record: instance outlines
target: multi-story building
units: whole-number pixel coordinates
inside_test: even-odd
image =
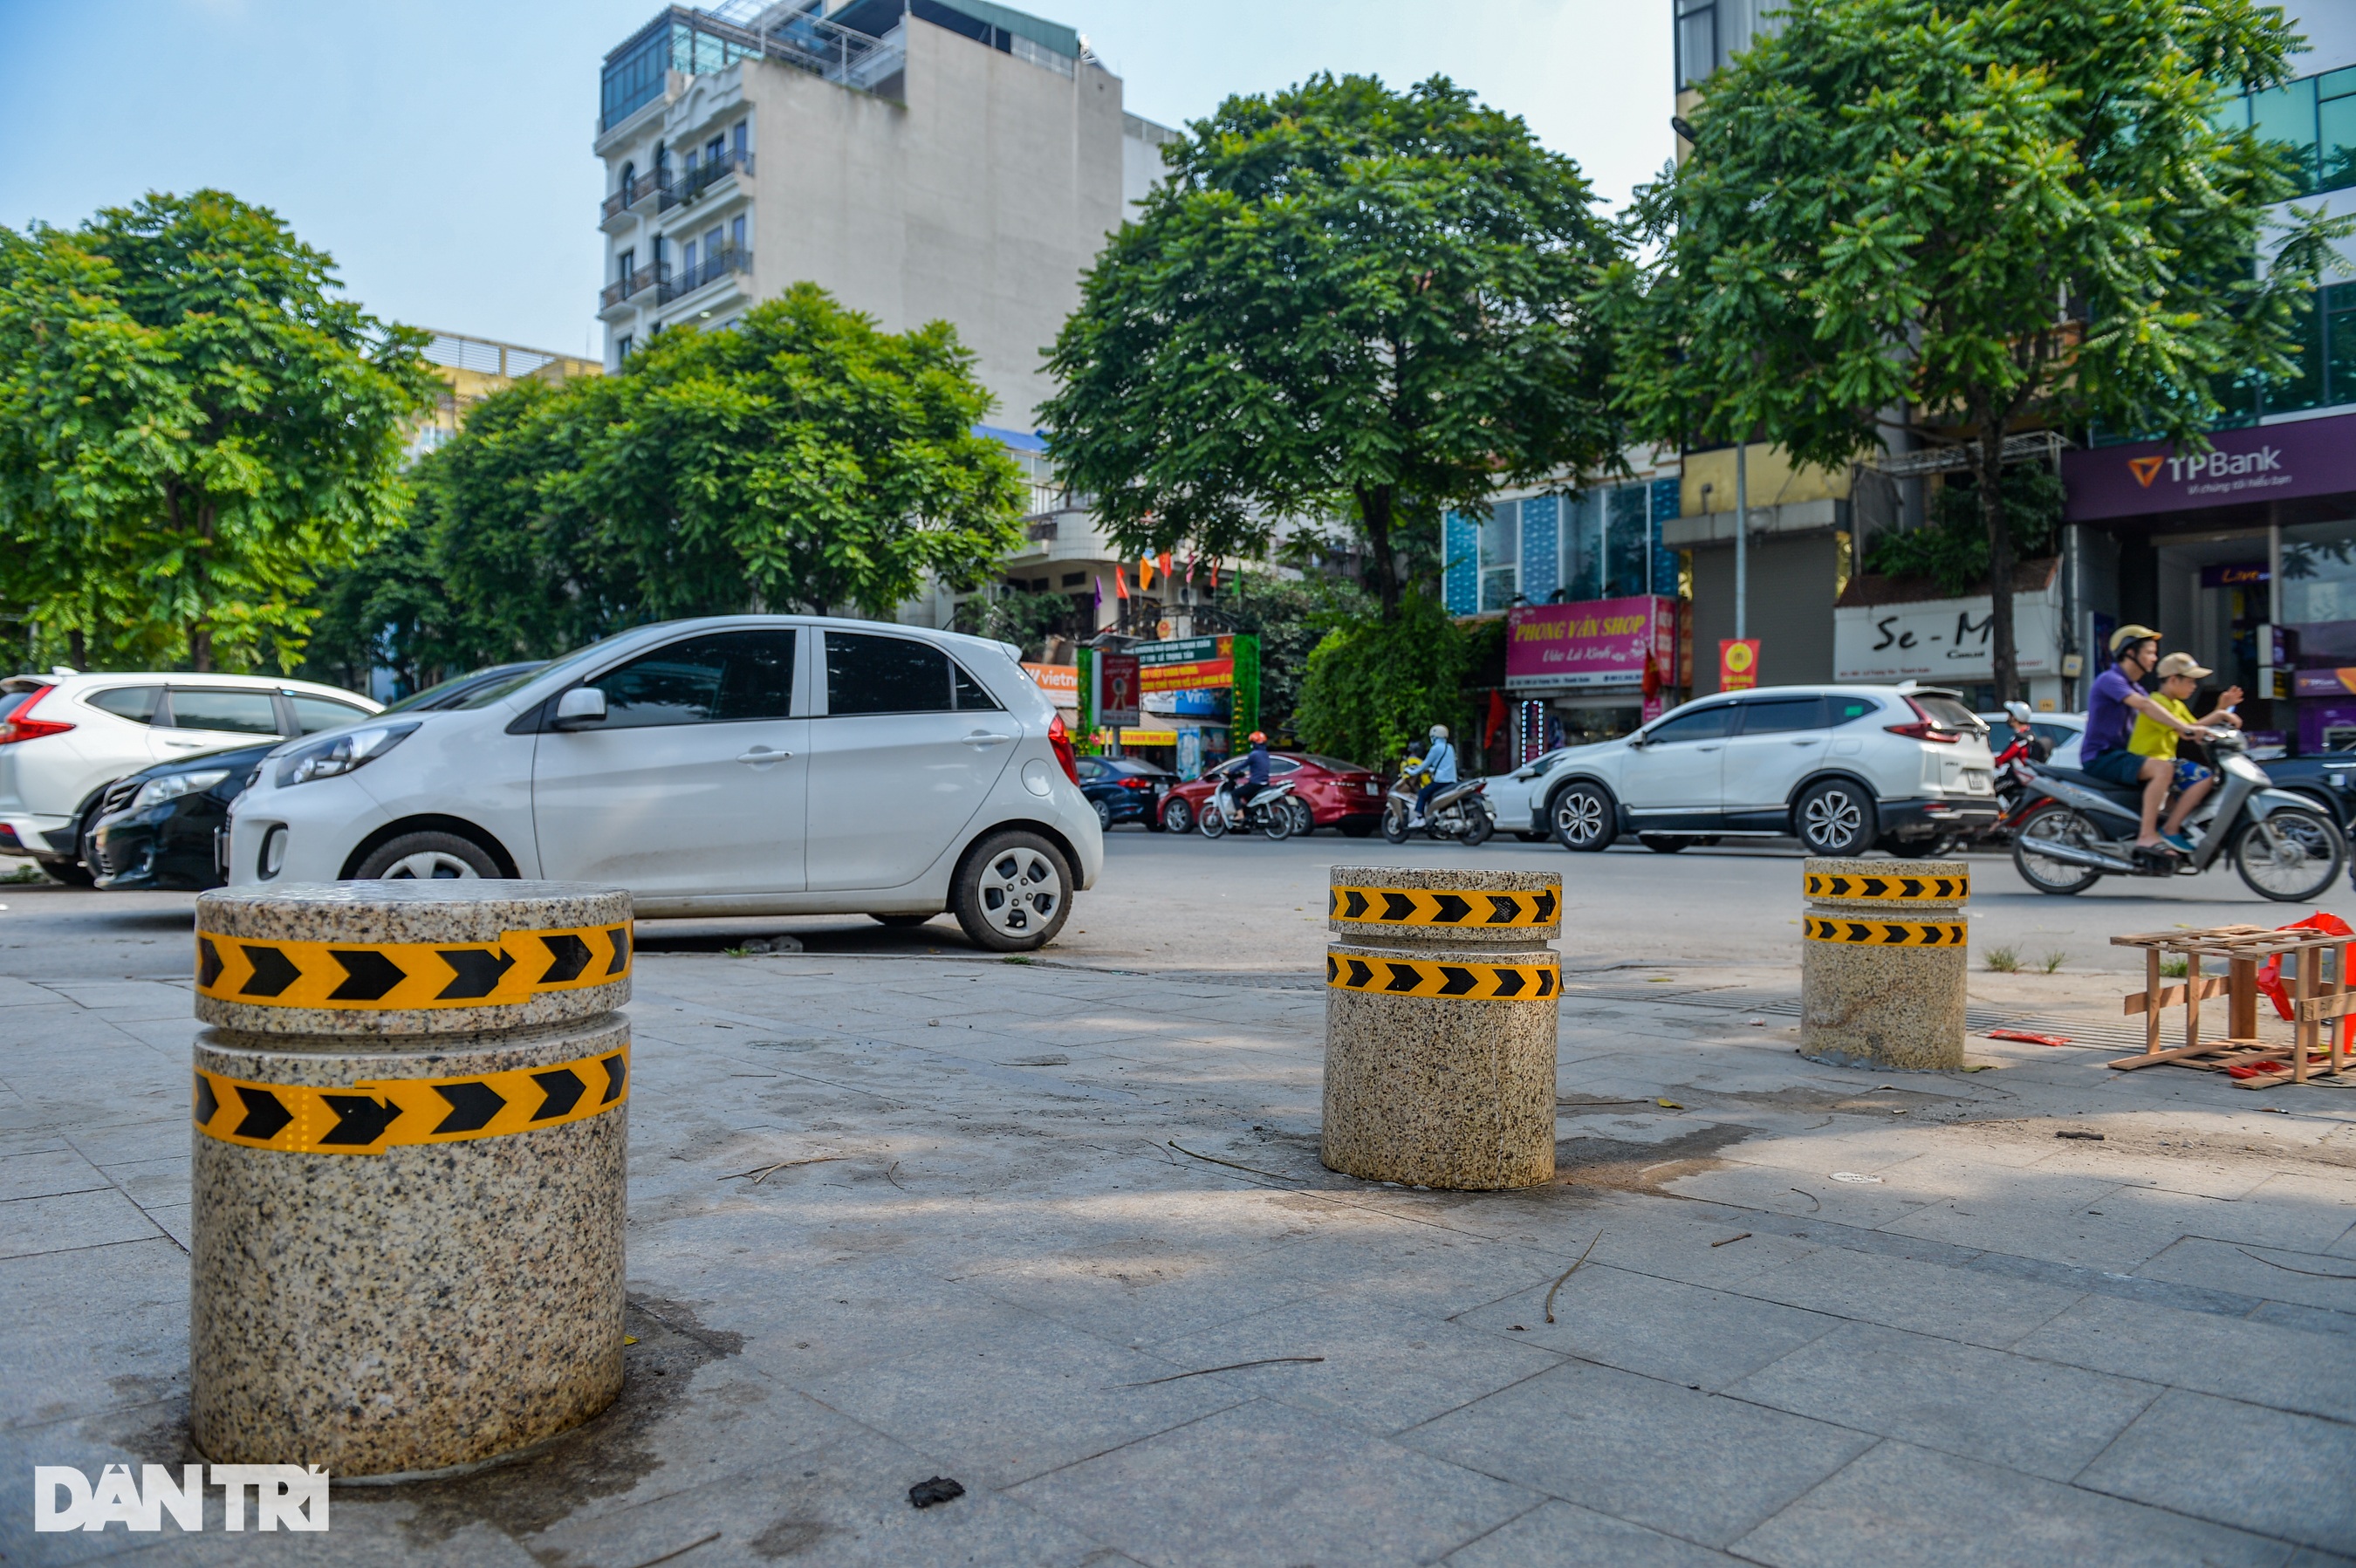
[[[1098,629],[1098,604],[1119,605],[1115,562],[1084,509],[1053,485],[1033,413],[1051,390],[1043,355],[1079,301],[1081,273],[1162,173],[1161,146],[1179,134],[1124,112],[1121,85],[1073,29],[983,0],[731,0],[709,11],[670,5],[605,58],[595,148],[608,177],[598,220],[607,242],[607,282],[598,300],[611,368],[657,332],[683,326],[725,327],[749,306],[809,280],[894,331],[944,318],[954,325],[998,405],[989,424],[1033,481],[1027,549],[1004,564],[1008,584],[1068,595],[1081,636]],[[904,619],[947,625],[957,596],[936,589],[901,609]]]
[[[456,434],[469,406],[527,378],[559,382],[577,376],[602,374],[605,366],[596,360],[455,333],[435,332],[423,354],[443,385],[434,404],[412,429],[408,450],[412,457],[435,448]]]

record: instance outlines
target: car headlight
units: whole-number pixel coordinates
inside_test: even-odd
[[[274,779],[279,788],[348,774],[390,751],[421,726],[417,721],[370,726],[344,731],[316,744],[292,752],[281,761]]]
[[[128,809],[135,811],[155,806],[187,794],[211,789],[230,777],[230,769],[218,768],[168,775],[150,780],[142,786],[134,797]]]

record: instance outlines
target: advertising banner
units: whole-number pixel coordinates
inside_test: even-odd
[[[1720,639],[1719,690],[1725,692],[1750,690],[1757,686],[1761,639]]]
[[[1138,645],[1132,651],[1140,662],[1143,691],[1154,693],[1232,687],[1235,671],[1233,636],[1183,638]]]
[[[2067,496],[2064,518],[2072,522],[2139,516],[2257,500],[2270,501],[2356,490],[2356,415],[2340,415],[2211,433],[2212,449],[2206,453],[2181,452],[2164,442],[2147,442],[2062,453],[2062,474]]]
[[[1627,689],[1633,693],[1642,689],[1647,653],[1652,654],[1661,684],[1681,686],[1677,670],[1676,600],[1649,596],[1571,604],[1519,607],[1507,611],[1506,689],[1512,691]]]
[[[1108,729],[1136,726],[1141,721],[1140,660],[1135,654],[1087,650],[1090,655],[1085,666],[1089,677],[1088,719],[1093,725]]]
[[[1992,606],[1988,595],[1890,604],[1843,606],[1835,609],[1835,681],[1873,683],[1893,682],[1911,678],[1946,682],[1975,682],[1993,680]],[[2058,585],[2014,596],[2016,662],[2021,676],[2060,673],[2062,618]]]
[[[1079,671],[1076,666],[1024,662],[1023,668],[1048,697],[1053,704],[1059,708],[1076,708],[1078,703]]]

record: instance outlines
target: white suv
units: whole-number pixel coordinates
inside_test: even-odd
[[[305,736],[344,725],[379,712],[380,704],[356,693],[326,685],[266,677],[185,672],[61,674],[14,676],[0,682],[0,854],[33,857],[59,879],[86,885],[92,875],[82,863],[82,843],[111,782],[182,755],[253,744],[258,737]]]
[[[1039,947],[1063,927],[1074,891],[1091,886],[1103,862],[1099,822],[1077,785],[1069,736],[1011,645],[901,625],[749,615],[640,627],[477,693],[454,709],[398,714],[275,750],[231,808],[231,885],[388,877],[517,876],[620,885],[633,893],[639,916],[867,913],[888,924],[916,924],[949,908],[976,943],[1002,951]]]
[[[1491,786],[1487,795],[1501,823],[1583,852],[1601,851],[1625,832],[1664,854],[1726,837],[1796,836],[1813,854],[1854,855],[1878,845],[1901,854],[1920,854],[1994,821],[1997,811],[1986,725],[1950,691],[1912,686],[1767,687],[1697,700],[1618,740],[1552,752]]]

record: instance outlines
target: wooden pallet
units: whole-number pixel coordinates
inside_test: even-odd
[[[2349,948],[2356,940],[2311,929],[2277,929],[2236,926],[2114,937],[2113,945],[2140,949],[2146,955],[2146,987],[2124,997],[2123,1014],[2145,1016],[2146,1047],[2142,1054],[2115,1059],[2107,1065],[2121,1071],[2168,1064],[2219,1072],[2266,1061],[2286,1061],[2285,1070],[2235,1076],[2241,1088],[2260,1089],[2341,1073],[2350,1064],[2348,1024],[2327,1029],[2325,1025],[2356,1015],[2356,996],[2349,986]],[[2259,996],[2256,980],[2261,964],[2276,957],[2288,959],[2294,1044],[2287,1048],[2269,1047],[2256,1039]],[[2224,1037],[2203,1038],[2201,1003],[2219,996],[2227,999]],[[2162,1048],[2162,1012],[2179,1004],[2184,1009],[2183,1045]],[[2188,970],[2182,982],[2164,981],[2160,965],[2169,957],[2183,957]],[[2222,964],[2223,975],[2202,975],[2205,959]]]

